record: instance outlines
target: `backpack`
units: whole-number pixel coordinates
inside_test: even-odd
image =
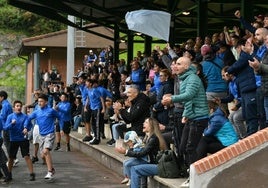
[[[158,162],[158,175],[163,178],[176,178],[181,177],[181,175],[180,168],[178,164],[177,157],[174,151],[170,150],[167,150],[163,151],[159,151],[156,158]]]

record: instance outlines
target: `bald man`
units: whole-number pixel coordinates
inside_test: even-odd
[[[184,105],[184,110],[182,116],[182,123],[185,123],[183,130],[181,141],[179,149],[180,154],[184,154],[185,158],[186,165],[189,167],[196,159],[196,153],[195,151],[205,128],[207,127],[208,123],[208,114],[209,116],[208,105],[205,90],[203,86],[202,82],[196,73],[195,67],[191,65],[191,60],[187,57],[180,57],[176,62],[172,64],[171,68],[173,73],[178,75],[179,80],[181,80],[180,89],[180,94],[176,95],[168,95],[163,97],[162,102],[163,105],[168,105],[179,102]]]

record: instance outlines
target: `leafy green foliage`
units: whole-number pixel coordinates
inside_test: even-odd
[[[7,4],[7,0],[0,0],[0,29],[5,31],[8,32],[20,33],[24,33],[29,36],[38,35],[56,31],[63,29],[65,29],[67,26],[58,22],[45,18],[31,12],[19,9],[15,7],[11,6]]]
[[[13,58],[6,62],[1,66],[0,67],[0,87],[3,86],[13,87],[18,95],[19,96],[21,96],[25,94],[26,79],[25,76],[26,69],[25,60],[24,60],[20,58],[16,57],[17,58]]]

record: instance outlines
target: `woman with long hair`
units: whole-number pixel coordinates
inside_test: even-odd
[[[143,132],[146,134],[143,140],[144,144],[145,144],[143,150],[139,151],[135,151],[132,149],[126,149],[122,147],[120,147],[116,148],[116,151],[125,155],[131,157],[141,158],[147,155],[149,158],[148,162],[149,163],[136,165],[131,167],[131,187],[139,188],[141,186],[140,183],[141,178],[149,176],[157,175],[158,173],[158,169],[157,165],[156,156],[159,150],[164,150],[166,149],[166,145],[159,128],[159,124],[157,120],[153,118],[150,117],[145,120],[143,126]]]

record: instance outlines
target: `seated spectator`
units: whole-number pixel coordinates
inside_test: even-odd
[[[131,130],[131,124],[126,124],[126,123],[122,118],[119,113],[119,111],[115,110],[114,109],[114,114],[110,119],[114,121],[110,124],[111,136],[112,134],[112,139],[107,142],[108,147],[109,146],[113,146],[115,143],[119,138],[119,137],[123,139],[124,137],[124,133]],[[127,98],[124,102],[121,100],[116,101],[119,102],[120,102],[129,112],[131,103],[130,103]]]
[[[146,155],[140,158],[132,157],[128,159],[124,160],[123,165],[123,172],[125,177],[121,182],[121,184],[125,184],[125,182],[127,186],[130,186],[130,179],[131,175],[130,171],[132,166],[141,165],[139,164],[144,164],[148,163],[148,156]],[[134,152],[142,152],[144,146],[143,145],[142,141],[138,136],[135,131],[129,131],[125,134],[124,139],[124,143],[126,143],[129,149],[133,149]]]
[[[227,117],[227,114],[224,108],[223,108],[215,102],[211,101],[208,102],[208,103],[211,115],[210,115],[209,119],[208,126],[204,131],[203,136],[200,141],[198,145],[196,150],[197,154],[197,160],[206,157],[208,153],[212,154],[215,153],[220,150],[237,142],[238,138],[233,126],[229,121]]]
[[[83,106],[82,103],[82,99],[81,95],[77,95],[75,101],[75,110],[72,115],[74,124],[73,127],[73,131],[77,131],[79,126],[81,125],[82,119],[82,110]]]
[[[146,118],[150,116],[150,103],[149,99],[145,94],[141,93],[140,92],[139,87],[135,85],[131,85],[128,89],[127,91],[127,95],[129,102],[130,100],[131,106],[130,111],[127,110],[121,103],[117,102],[114,103],[113,108],[119,112],[123,120],[127,123],[131,123],[131,130],[135,131],[138,135],[142,137],[144,136],[143,129],[143,123],[145,119]]]
[[[148,186],[146,185],[140,185],[141,179],[142,178],[149,176],[157,175],[158,173],[158,169],[157,165],[156,156],[159,150],[164,150],[166,149],[166,145],[161,133],[159,129],[159,123],[153,118],[148,118],[144,121],[143,126],[143,131],[146,135],[143,141],[145,145],[142,151],[134,151],[134,148],[127,149],[123,147],[115,147],[116,151],[120,153],[130,157],[141,158],[148,155],[149,160],[148,163],[143,164],[139,164],[131,167],[130,176],[131,182],[131,186],[130,187],[136,188],[145,186],[146,187]]]

